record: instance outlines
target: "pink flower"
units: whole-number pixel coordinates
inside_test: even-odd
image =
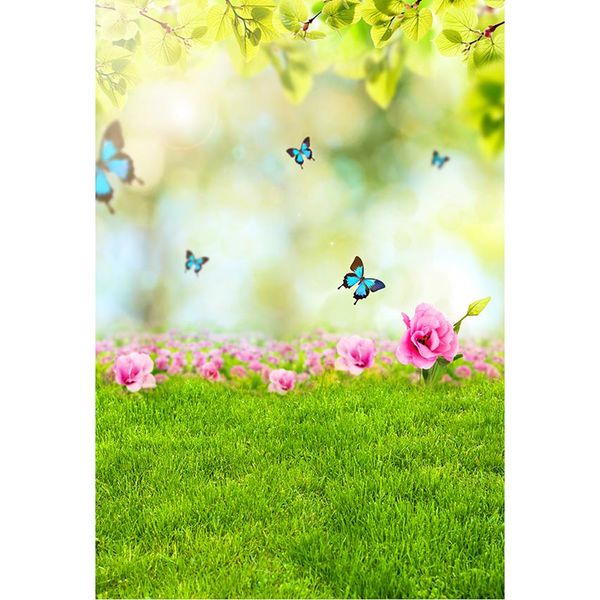
[[[220,378],[219,370],[217,366],[211,360],[202,365],[199,370],[202,377],[208,380],[213,381],[218,381]]]
[[[381,362],[385,364],[390,365],[394,362],[393,361],[389,356],[381,356],[380,358]]]
[[[157,370],[164,371],[168,370],[169,362],[169,352],[160,351],[156,358],[155,365]]]
[[[488,364],[481,360],[477,360],[472,364],[476,371],[485,372],[487,371]]]
[[[152,359],[146,354],[134,352],[126,355],[122,355],[117,358],[113,367],[116,382],[120,385],[125,385],[130,392],[136,392],[143,388],[152,388],[156,387],[156,382],[154,377],[151,373],[154,365]]]
[[[417,305],[412,321],[406,314],[402,313],[404,321],[407,327],[407,331],[396,349],[396,357],[401,364],[411,364],[418,368],[427,369],[433,366],[439,356],[444,357],[447,361],[452,361],[457,352],[458,346],[458,338],[452,326],[445,316],[432,306],[425,303]]]
[[[263,370],[263,366],[259,361],[255,360],[253,360],[248,364],[248,368],[253,371],[255,372],[259,372],[259,373]]]
[[[165,374],[157,374],[155,377],[156,383],[162,383],[168,380],[168,376]]]
[[[329,348],[323,352],[323,364],[327,367],[333,367],[335,364],[335,352],[333,349]]]
[[[247,372],[245,368],[243,366],[239,365],[235,365],[231,367],[230,372],[229,372],[231,377],[241,378],[245,378],[247,376]]]
[[[440,379],[440,383],[452,383],[453,381],[452,377],[451,377],[447,374],[443,374],[441,378]]]
[[[268,389],[270,392],[274,392],[282,394],[286,393],[294,388],[296,377],[294,372],[283,369],[277,369],[270,372],[269,377],[270,383]]]
[[[197,368],[199,368],[206,363],[206,358],[203,352],[195,352],[193,356],[193,366]]]
[[[341,338],[338,342],[336,348],[340,356],[335,362],[335,366],[336,370],[347,371],[353,375],[359,375],[366,368],[372,367],[374,363],[374,358],[376,353],[375,344],[373,340],[355,335]]]
[[[499,378],[500,374],[497,368],[492,365],[488,364],[486,369],[485,371],[486,375],[490,378]]]
[[[471,369],[466,365],[461,365],[456,368],[455,373],[457,377],[464,379],[471,377],[472,373]]]
[[[181,373],[183,370],[183,368],[179,361],[173,360],[167,371],[168,375],[175,375]]]

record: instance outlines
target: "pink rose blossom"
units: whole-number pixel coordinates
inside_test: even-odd
[[[472,373],[471,369],[466,365],[461,365],[456,368],[455,373],[457,377],[464,379],[471,377]]]
[[[193,366],[197,368],[199,368],[206,363],[206,358],[203,352],[195,352],[193,356]]]
[[[159,355],[156,358],[155,365],[157,370],[164,371],[168,370],[169,362],[169,352],[159,351]]]
[[[152,359],[146,354],[134,352],[126,355],[122,355],[117,358],[113,367],[116,382],[120,385],[125,385],[130,392],[136,392],[143,388],[152,388],[156,387],[156,382],[154,376],[152,375],[153,363]]]
[[[168,366],[167,373],[169,375],[173,375],[180,374],[183,370],[183,368],[179,361],[173,360],[173,361],[169,367]]]
[[[440,355],[451,362],[458,351],[458,338],[451,324],[442,313],[429,304],[423,303],[417,306],[412,321],[406,314],[402,313],[404,321],[407,327],[407,331],[396,349],[396,357],[400,363],[407,365],[411,364],[418,368],[427,369],[431,368]]]
[[[344,337],[339,340],[336,347],[340,356],[335,362],[335,366],[336,370],[347,371],[353,375],[359,375],[365,368],[369,368],[373,366],[376,352],[374,341],[368,338],[362,338],[356,334],[348,337]]]
[[[387,365],[391,365],[393,362],[392,358],[391,358],[388,356],[381,356],[380,358],[381,362]]]
[[[233,377],[240,378],[244,378],[247,376],[247,372],[245,368],[243,366],[239,365],[235,365],[231,367],[230,372],[230,376]]]
[[[294,372],[283,369],[277,369],[270,372],[269,377],[270,383],[268,389],[270,392],[274,392],[282,394],[286,393],[294,388],[296,377]]]
[[[499,378],[500,374],[497,368],[492,365],[488,364],[486,369],[485,371],[486,375],[490,378]]]
[[[452,383],[453,381],[452,377],[451,377],[447,374],[443,374],[439,381],[442,383]]]
[[[160,373],[155,376],[156,383],[162,383],[168,380],[168,376],[165,374]]]
[[[220,377],[219,370],[212,360],[204,364],[199,368],[201,376],[208,380],[213,381],[219,381]]]
[[[253,360],[248,364],[248,368],[253,371],[256,372],[260,373],[263,369],[263,365],[258,361],[257,360]]]
[[[476,360],[473,364],[474,369],[481,372],[486,372],[488,367],[487,363],[481,360]]]

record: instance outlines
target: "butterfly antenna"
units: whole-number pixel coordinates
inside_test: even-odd
[[[358,300],[359,299],[355,299],[354,304],[355,306],[357,304]]]
[[[111,205],[110,202],[106,202],[106,205],[108,209],[110,214],[115,214],[115,211]]]
[[[136,176],[134,176],[134,181],[141,185],[144,185],[144,181],[140,178]]]
[[[342,283],[337,289],[339,290],[340,289],[344,286],[344,283]]]

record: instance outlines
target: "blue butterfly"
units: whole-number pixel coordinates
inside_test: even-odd
[[[436,166],[436,164],[440,170],[446,162],[450,160],[450,156],[444,156],[442,157],[437,150],[434,150],[433,153],[431,165]]]
[[[202,265],[209,261],[209,257],[203,257],[195,258],[194,254],[189,250],[187,250],[186,253],[185,272],[193,268],[195,273],[198,274],[202,268]]]
[[[310,138],[306,137],[303,141],[301,145],[300,149],[292,148],[288,148],[286,151],[295,161],[303,170],[303,164],[305,160],[315,160],[313,157],[313,152],[310,147]]]
[[[123,182],[130,183],[135,180],[143,185],[143,181],[135,176],[133,162],[130,156],[122,152],[124,144],[121,128],[119,121],[114,121],[107,128],[103,136],[100,146],[100,156],[96,163],[96,200],[105,202],[110,212],[115,213],[110,204],[113,194],[113,188],[107,176],[110,172],[118,176]]]
[[[350,267],[352,272],[345,275],[342,284],[336,289],[341,289],[342,287],[351,288],[358,283],[358,285],[353,295],[355,299],[354,306],[360,300],[364,299],[368,296],[370,292],[375,292],[381,289],[385,288],[385,284],[381,281],[377,279],[369,278],[364,278],[364,266],[360,257],[356,256]]]

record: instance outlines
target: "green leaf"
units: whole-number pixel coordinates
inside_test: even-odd
[[[401,22],[401,27],[409,39],[415,41],[419,41],[431,28],[433,20],[433,15],[429,9],[422,9],[420,10],[412,9],[407,11]]]
[[[261,33],[261,42],[267,42],[272,41],[277,38],[277,33],[274,28],[272,19],[273,15],[273,10],[267,7],[261,6],[259,7],[254,7],[251,11],[251,15],[254,20],[257,27]]]
[[[368,58],[366,62],[367,77],[365,81],[366,90],[369,95],[381,108],[386,109],[390,104],[395,94],[397,87],[403,68],[403,58],[399,51],[397,50],[392,52],[388,52],[379,58]]]
[[[437,47],[441,54],[445,56],[455,56],[461,53],[463,46],[462,36],[455,30],[444,29],[436,38],[435,41]]]
[[[364,21],[368,24],[375,25],[389,20],[389,16],[383,13],[377,8],[372,0],[366,0],[357,6],[357,11]]]
[[[490,38],[482,38],[482,40],[476,44],[473,56],[473,60],[476,67],[481,67],[496,61],[500,61],[504,59],[504,35],[503,31],[499,30],[491,34]]]
[[[360,18],[360,12],[357,10],[358,0],[330,0],[324,4],[322,15],[327,24],[334,29],[341,29],[359,20]]]
[[[177,63],[181,57],[182,53],[182,45],[180,40],[174,34],[164,32],[161,28],[157,28],[156,31],[146,34],[145,39],[145,45],[148,55],[159,64],[168,65],[173,65]]]
[[[386,45],[390,40],[395,30],[397,30],[399,26],[399,22],[393,18],[389,18],[387,21],[372,26],[370,30],[370,36],[376,48],[380,48]]]
[[[110,41],[127,40],[134,38],[139,29],[137,22],[129,17],[128,13],[118,10],[98,10],[98,22],[100,29],[98,34],[99,38]]]
[[[486,0],[485,4],[490,7],[495,8],[501,8],[505,5],[505,0]]]
[[[477,316],[483,311],[490,301],[492,297],[487,297],[473,302],[469,305],[466,316]]]
[[[452,362],[454,362],[460,360],[463,356],[463,354],[461,353],[455,355]]]
[[[375,7],[382,13],[389,16],[393,16],[398,15],[406,11],[407,7],[407,3],[403,0],[373,0]]]
[[[282,0],[279,6],[279,17],[284,27],[288,30],[294,33],[298,32],[301,28],[303,23],[308,20],[308,9],[302,0]]]
[[[322,39],[326,37],[327,35],[325,32],[316,30],[314,31],[308,31],[305,36],[306,38],[315,40],[318,39]]]
[[[443,22],[443,29],[454,30],[458,32],[465,41],[469,41],[479,35],[477,28],[478,20],[475,11],[471,8],[459,9],[458,7],[450,10],[445,14]]]
[[[462,8],[460,9],[471,7],[476,4],[476,0],[435,0],[433,4],[433,8],[434,12],[442,14],[446,12],[448,9],[455,8]]]
[[[251,61],[257,53],[261,36],[261,32],[259,28],[252,30],[246,30],[243,23],[240,19],[236,19],[233,26],[234,34],[242,55],[247,62]]]
[[[208,29],[207,33],[207,37],[216,41],[220,41],[228,37],[233,31],[233,22],[234,16],[228,5],[225,4],[212,6],[209,10],[206,19],[206,24]]]
[[[208,27],[206,26],[198,26],[192,30],[190,35],[192,39],[197,40],[201,39],[206,35],[208,31]]]

